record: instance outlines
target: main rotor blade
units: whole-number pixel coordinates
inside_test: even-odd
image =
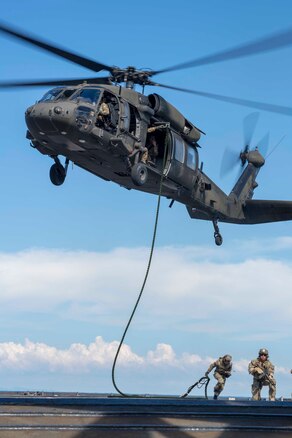
[[[60,57],[68,60],[74,63],[87,68],[93,71],[98,72],[102,70],[106,70],[112,73],[112,67],[103,64],[73,53],[54,45],[48,43],[39,39],[37,39],[28,34],[19,31],[13,28],[2,23],[0,23],[0,31],[6,34],[26,42],[56,55]]]
[[[243,144],[244,147],[248,146],[250,147],[252,139],[259,117],[259,112],[254,112],[245,117],[244,121],[243,122],[244,145]]]
[[[77,85],[85,83],[92,84],[102,85],[103,84],[109,84],[111,83],[108,77],[102,77],[98,78],[90,78],[66,79],[52,80],[34,81],[30,81],[0,82],[0,89],[4,89],[22,87],[27,87],[48,86]]]
[[[264,111],[282,114],[288,116],[292,116],[292,108],[290,107],[259,102],[243,99],[232,97],[224,96],[216,94],[204,92],[182,88],[165,85],[152,82],[151,85],[188,93],[193,94],[200,96],[225,102],[253,108]]]
[[[193,67],[197,67],[203,65],[220,62],[233,59],[240,58],[257,54],[275,50],[292,45],[292,30],[290,27],[289,29],[245,44],[240,45],[230,49],[224,50],[214,54],[195,59],[194,60],[175,65],[164,69],[152,72],[152,75]]]

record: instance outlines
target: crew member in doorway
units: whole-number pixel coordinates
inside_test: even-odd
[[[210,365],[208,369],[205,374],[207,378],[209,374],[215,367],[214,376],[217,381],[217,383],[214,388],[214,399],[217,399],[219,395],[223,390],[225,385],[226,379],[230,377],[231,376],[232,368],[232,357],[228,354],[227,354],[222,357],[219,357],[219,359],[212,363]]]
[[[157,140],[155,134],[151,133],[147,139],[146,143],[146,147],[142,155],[141,161],[145,164],[149,164],[156,165],[156,160],[159,153],[158,145]]]
[[[97,117],[97,124],[103,126],[101,127],[105,127],[108,125],[110,113],[109,105],[105,102],[102,102],[100,106],[99,111]]]
[[[274,378],[274,365],[268,360],[269,354],[267,349],[261,348],[259,351],[257,359],[251,361],[248,367],[249,373],[253,376],[252,393],[252,400],[261,400],[261,391],[263,386],[269,386],[269,401],[275,401],[276,391],[276,381]]]
[[[149,161],[153,163],[154,164],[156,164],[156,161],[158,154],[159,153],[157,140],[154,134],[150,134],[149,139],[147,146],[149,155]]]

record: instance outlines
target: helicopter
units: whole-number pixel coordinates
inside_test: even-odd
[[[288,115],[292,115],[292,108],[181,88],[154,82],[151,77],[159,74],[257,54],[292,45],[292,29],[208,56],[159,70],[140,70],[133,66],[122,68],[106,65],[77,54],[18,30],[4,23],[0,23],[0,32],[98,73],[104,69],[110,76],[72,79],[0,82],[0,89],[20,87],[53,86],[40,100],[26,110],[27,137],[31,146],[44,155],[51,157],[53,161],[49,174],[51,182],[57,186],[62,185],[66,178],[70,161],[106,181],[112,181],[127,189],[133,189],[154,194],[159,194],[171,200],[170,208],[176,200],[185,205],[191,218],[209,221],[213,223],[215,244],[221,246],[223,239],[217,223],[252,224],[292,220],[292,202],[277,200],[253,200],[253,195],[257,185],[256,178],[265,161],[264,155],[258,146],[250,150],[251,135],[237,158],[242,167],[241,175],[229,194],[224,193],[203,171],[203,165],[199,161],[199,141],[203,132],[170,103],[157,93],[144,95],[145,87],[152,86],[189,93],[267,111]],[[142,93],[135,90],[136,84],[142,88]],[[60,159],[60,155],[66,159],[63,165]]]

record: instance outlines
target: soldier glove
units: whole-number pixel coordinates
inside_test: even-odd
[[[253,375],[254,374],[258,376],[263,376],[264,374],[263,370],[261,368],[257,367],[254,369]]]

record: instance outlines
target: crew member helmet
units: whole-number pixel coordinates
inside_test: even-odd
[[[262,347],[259,351],[259,356],[264,355],[266,355],[268,358],[269,354],[269,353],[267,349],[263,348]]]
[[[226,363],[230,363],[232,360],[232,356],[227,354],[228,355],[224,355],[223,357],[223,361]]]

